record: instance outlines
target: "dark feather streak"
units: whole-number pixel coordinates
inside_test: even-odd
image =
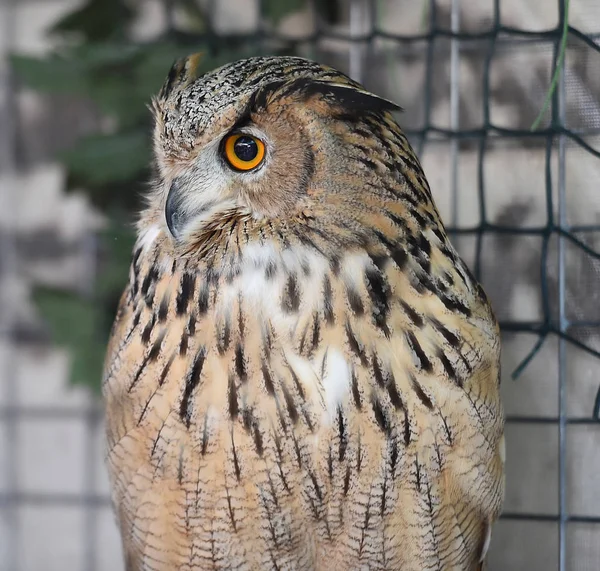
[[[399,394],[397,386],[393,375],[391,375],[386,385],[387,391],[390,398],[390,401],[396,410],[400,410],[404,409],[404,405],[400,394]]]
[[[395,476],[395,471],[398,459],[399,453],[398,446],[395,438],[389,441],[389,451],[390,469],[393,479]]]
[[[300,304],[300,295],[297,278],[295,274],[290,274],[288,277],[282,300],[282,309],[288,313],[297,312]]]
[[[349,490],[350,479],[351,473],[350,465],[348,465],[345,472],[343,486],[343,495],[346,496]]]
[[[387,318],[389,311],[389,298],[391,293],[390,288],[381,270],[372,267],[365,272],[365,276],[368,292],[372,302],[373,308],[373,319],[375,323],[383,332],[388,338],[390,334],[387,322]]]
[[[237,417],[239,410],[238,397],[237,393],[237,389],[235,381],[234,376],[230,374],[228,382],[228,398],[229,414],[231,419],[233,420]]]
[[[423,371],[428,372],[432,372],[432,365],[421,346],[416,337],[412,331],[407,331],[406,336],[408,343],[410,347],[416,356],[420,367]]]
[[[198,351],[190,368],[186,376],[184,390],[181,401],[179,413],[180,417],[185,423],[188,428],[189,428],[191,422],[190,403],[190,399],[196,387],[198,386],[204,363],[206,356],[206,351],[205,347],[201,347]]]
[[[335,320],[333,308],[333,303],[332,299],[333,295],[332,289],[331,282],[328,276],[325,276],[323,283],[323,293],[324,315],[325,320],[328,325],[334,324]]]
[[[354,331],[353,331],[349,321],[347,321],[345,327],[346,336],[348,341],[349,346],[353,353],[359,358],[361,363],[364,367],[368,367],[368,361],[364,349],[355,335]]]
[[[458,385],[462,387],[462,380],[458,376],[456,370],[445,354],[443,350],[439,349],[437,353],[438,358],[442,364],[445,371],[448,377]]]
[[[163,323],[166,321],[168,313],[169,305],[169,297],[165,294],[162,299],[159,306],[158,315],[158,322]]]
[[[309,470],[309,476],[313,485],[318,501],[321,503],[323,502],[323,493],[319,484],[316,476],[312,470]]]
[[[404,442],[407,447],[410,443],[411,437],[411,431],[410,422],[407,411],[405,411],[404,414]]]
[[[149,342],[150,338],[155,322],[156,318],[153,314],[150,320],[149,320],[142,333],[141,340],[144,345],[145,345]]]
[[[449,426],[446,418],[440,410],[440,417],[441,417],[444,428],[447,438],[449,444],[452,445],[453,441],[453,437]]]
[[[448,310],[455,312],[459,312],[467,317],[471,317],[471,310],[463,303],[456,298],[452,298],[446,294],[441,292],[437,292],[439,298]]]
[[[142,296],[146,296],[148,293],[152,284],[158,279],[159,274],[158,269],[153,265],[149,270],[144,279],[141,288],[141,292]]]
[[[273,395],[275,394],[275,388],[273,382],[272,377],[266,363],[264,361],[261,366],[261,369],[266,390],[268,394]]]
[[[430,410],[433,408],[433,404],[431,400],[424,391],[423,389],[416,379],[411,375],[411,385],[416,394],[418,398],[425,407]]]
[[[236,476],[236,479],[239,483],[240,479],[241,471],[238,457],[236,449],[233,430],[231,431],[232,454],[234,467],[234,471]]]
[[[319,315],[316,311],[313,318],[313,326],[311,342],[311,350],[309,355],[313,353],[318,347],[320,339],[320,326]]]
[[[142,373],[145,369],[148,363],[149,359],[149,353],[143,359],[134,376],[133,379],[128,388],[128,392],[130,392],[134,389],[138,382],[140,378]]]
[[[373,232],[377,238],[385,247],[388,251],[390,256],[398,268],[398,269],[403,270],[405,266],[408,259],[408,255],[404,249],[398,244],[389,239],[382,233],[378,231]]]
[[[208,311],[209,303],[209,287],[207,282],[204,282],[201,286],[199,291],[198,300],[198,307],[199,315],[204,315]]]
[[[188,335],[187,331],[183,331],[180,343],[179,349],[179,353],[182,357],[186,355],[188,347]]]
[[[348,444],[348,435],[346,429],[346,422],[341,407],[338,407],[338,422],[339,444],[339,450],[338,459],[341,463],[344,460],[346,451]]]
[[[217,323],[217,349],[219,354],[223,355],[229,348],[230,343],[231,339],[231,325],[229,316],[225,316],[222,324]]]
[[[177,315],[181,315],[185,313],[194,289],[195,281],[195,275],[185,272],[181,278],[180,289],[176,301],[176,311]]]
[[[175,358],[175,353],[173,353],[165,365],[161,373],[158,384],[159,387],[163,385],[165,381],[171,366]]]
[[[352,368],[351,379],[351,388],[354,402],[356,407],[359,412],[362,408],[362,405],[360,393],[358,385],[358,380],[356,372],[354,368]]]
[[[383,375],[379,361],[376,354],[374,352],[372,358],[372,368],[375,381],[377,385],[383,388],[386,384],[386,380]]]
[[[351,286],[346,286],[346,293],[349,305],[353,313],[357,316],[362,316],[364,313],[364,306],[361,298],[359,294],[355,288]]]
[[[196,319],[194,315],[190,315],[187,326],[188,333],[190,337],[193,337],[195,334],[196,323]]]
[[[294,425],[297,423],[299,415],[292,396],[289,392],[284,384],[282,388],[284,399],[288,413],[292,422]]]
[[[391,425],[386,413],[381,403],[377,397],[373,395],[372,400],[372,406],[374,414],[375,419],[378,425],[383,432],[388,436],[390,435],[391,431]]]
[[[237,344],[235,351],[235,365],[236,373],[241,382],[246,382],[248,378],[247,374],[245,357],[242,344]]]
[[[165,328],[159,335],[153,344],[150,351],[148,355],[148,361],[151,362],[155,361],[158,357],[160,353],[161,347],[167,331]]]
[[[421,315],[407,303],[405,301],[401,301],[401,306],[403,310],[406,314],[409,319],[413,324],[419,328],[423,327],[424,321]]]

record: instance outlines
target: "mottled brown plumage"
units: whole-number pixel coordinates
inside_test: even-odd
[[[108,464],[128,571],[205,570],[306,570],[473,571],[480,568],[503,497],[503,415],[499,395],[499,330],[484,293],[449,242],[417,158],[391,114],[396,106],[371,94],[337,71],[299,58],[257,58],[241,61],[197,78],[197,57],[193,56],[176,63],[155,103],[158,178],[140,220],[129,282],[121,300],[106,359],[104,388],[107,416]],[[265,142],[265,161],[252,172],[236,172],[224,161],[222,141],[232,132],[244,132]]]

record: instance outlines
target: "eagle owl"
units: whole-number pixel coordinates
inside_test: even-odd
[[[109,344],[103,381],[111,487],[128,571],[270,570],[473,571],[481,569],[504,494],[503,414],[499,393],[499,328],[483,291],[450,244],[419,161],[391,113],[399,108],[330,67],[293,57],[261,57],[238,61],[201,76],[196,54],[175,63],[154,103],[154,149],[158,174],[140,218],[128,284],[122,296]]]

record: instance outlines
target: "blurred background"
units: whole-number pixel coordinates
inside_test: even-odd
[[[494,530],[489,570],[598,571],[600,567],[600,111],[600,3],[596,0],[111,0],[0,0],[0,569],[8,571],[120,571],[123,567],[103,463],[103,433],[99,386],[105,342],[129,263],[134,215],[151,174],[149,102],[177,56],[204,50],[203,67],[207,70],[234,59],[261,53],[298,54],[333,65],[405,108],[398,118],[420,155],[438,206],[464,259],[483,281],[503,328],[503,390],[507,414],[507,493],[504,516]]]

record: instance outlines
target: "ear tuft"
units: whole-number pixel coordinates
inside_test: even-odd
[[[182,89],[191,83],[200,76],[200,63],[203,57],[203,52],[198,52],[176,60],[171,67],[166,80],[161,89],[158,96],[159,99],[167,99],[174,89]]]
[[[394,111],[402,111],[401,107],[393,102],[369,92],[359,87],[345,84],[316,81],[311,81],[306,84],[302,90],[308,97],[315,94],[320,94],[333,104],[342,107],[348,111],[361,112],[373,111],[377,112]]]
[[[390,101],[365,90],[359,85],[354,83],[340,83],[329,81],[324,81],[308,77],[303,77],[291,81],[277,80],[264,85],[251,96],[248,105],[247,113],[263,109],[268,106],[271,97],[278,99],[288,96],[295,96],[305,100],[316,95],[322,96],[329,105],[339,107],[348,112],[357,114],[368,112],[402,111],[401,107]]]

